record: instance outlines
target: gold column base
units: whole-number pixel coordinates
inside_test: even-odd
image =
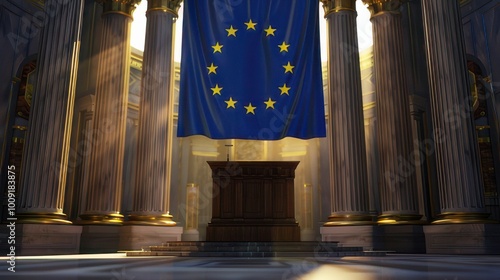
[[[66,214],[60,213],[17,213],[16,216],[18,220],[15,222],[22,224],[58,224],[65,225],[72,224],[72,222],[68,220]]]
[[[129,220],[125,222],[125,225],[135,225],[156,226],[176,226],[176,222],[174,221],[173,220],[173,216],[169,214],[163,214],[161,215],[156,216],[150,215],[128,215]]]
[[[85,225],[121,225],[123,224],[124,216],[120,214],[83,214],[79,216],[82,220],[78,221],[78,224]]]
[[[475,224],[477,223],[482,224],[486,224],[499,223],[496,221],[486,219],[491,215],[488,213],[482,213],[460,212],[446,212],[438,215],[438,219],[431,224]]]
[[[326,226],[355,226],[368,225],[372,225],[376,224],[373,221],[373,217],[369,215],[349,214],[337,215],[335,214],[328,217],[328,221],[323,225]]]
[[[426,222],[421,220],[422,216],[423,215],[409,214],[385,214],[379,216],[377,222],[380,225],[411,225],[426,224]]]

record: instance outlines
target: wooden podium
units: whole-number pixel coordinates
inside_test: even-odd
[[[213,185],[212,210],[212,218],[207,227],[206,241],[300,241],[300,228],[295,219],[294,200],[294,184],[295,170],[299,161],[210,161],[208,163],[212,170]]]

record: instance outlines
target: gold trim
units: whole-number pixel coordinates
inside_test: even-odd
[[[388,12],[391,13],[399,13],[399,10],[402,4],[402,0],[362,0],[365,5],[367,5],[372,17],[383,14]]]
[[[139,111],[139,106],[140,108],[139,104],[128,102],[127,105],[128,109],[130,109],[134,110]]]
[[[439,219],[431,223],[434,224],[468,224],[479,223],[484,224],[499,223],[496,221],[486,219],[491,215],[489,213],[485,213],[463,212],[446,212],[438,215]]]
[[[139,225],[160,226],[176,226],[176,222],[174,221],[173,220],[173,216],[169,214],[163,214],[155,216],[151,215],[128,215],[129,220],[125,222],[125,225]]]
[[[25,143],[25,139],[24,138],[16,137],[12,137],[12,143],[18,143],[23,144]]]
[[[68,220],[66,215],[62,213],[17,213],[16,216],[18,218],[17,222],[21,224],[72,224],[72,222]]]
[[[141,1],[142,0],[98,0],[98,2],[102,3],[103,7],[103,11],[102,15],[113,14],[119,14],[132,18],[132,15],[135,10],[137,6]]]
[[[470,0],[459,0],[459,5],[462,6],[470,2]]]
[[[374,225],[374,224],[372,216],[368,215],[350,214],[345,214],[339,215],[335,214],[328,217],[328,221],[323,225],[326,226],[347,226],[368,225]]]
[[[348,11],[356,13],[356,0],[319,0],[322,2],[324,10],[324,15],[325,19],[329,14],[335,13],[343,11]]]
[[[39,7],[40,8],[44,8],[45,4],[45,1],[43,0],[28,0],[31,2],[35,5]]]
[[[486,129],[490,129],[490,125],[482,125],[474,127],[476,128],[476,130],[480,131]]]
[[[478,138],[478,143],[491,143],[491,138],[489,137],[482,137]]]
[[[12,83],[17,84],[15,83],[21,82],[21,79],[17,77],[13,77],[12,79]]]
[[[161,11],[171,13],[176,17],[178,17],[178,11],[180,7],[182,0],[148,0],[148,8],[146,13],[152,12],[155,11]]]
[[[79,217],[83,220],[76,221],[75,223],[83,225],[122,225],[123,223],[123,218],[124,216],[120,214],[83,214]]]
[[[11,127],[16,130],[25,131],[27,130],[27,126],[26,126],[15,125]]]
[[[422,216],[423,215],[413,214],[383,214],[378,217],[378,219],[377,223],[380,225],[404,225],[421,224],[425,224],[426,222],[421,220]]]

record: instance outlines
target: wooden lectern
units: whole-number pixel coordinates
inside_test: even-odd
[[[206,241],[300,241],[300,228],[295,219],[294,200],[294,184],[295,170],[299,162],[294,161],[210,161],[208,163],[212,170],[213,185],[212,210],[212,218],[207,228]]]

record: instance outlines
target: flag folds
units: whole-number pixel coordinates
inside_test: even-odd
[[[184,0],[183,33],[179,103],[178,136],[203,135],[213,139],[238,139],[275,140],[290,136],[305,139],[325,136],[325,121],[319,35],[318,0]]]

